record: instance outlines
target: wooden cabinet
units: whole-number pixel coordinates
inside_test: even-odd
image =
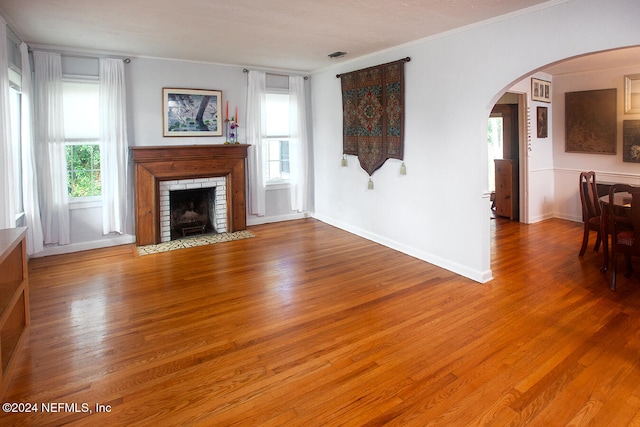
[[[513,220],[515,211],[514,204],[516,201],[514,195],[513,180],[513,161],[509,159],[495,159],[495,208],[496,215],[509,218]]]
[[[29,323],[30,323],[28,277],[25,236],[27,228],[6,229],[0,230],[0,379],[0,397],[4,396],[11,379],[16,360],[24,341]]]

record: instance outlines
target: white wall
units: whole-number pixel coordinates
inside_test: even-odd
[[[221,90],[223,107],[228,100],[230,110],[234,110],[238,106],[241,126],[246,102],[246,74],[242,72],[242,67],[146,58],[132,58],[131,63],[127,65],[129,116],[129,144],[133,146],[213,144],[221,144],[225,142],[225,137],[163,137],[162,88],[185,88]],[[244,129],[239,127],[239,141],[244,139]]]
[[[487,119],[494,103],[506,89],[543,66],[562,59],[590,52],[637,44],[640,39],[640,29],[636,17],[640,15],[640,2],[633,0],[573,0],[552,3],[551,7],[530,9],[526,14],[514,14],[502,19],[392,49],[348,62],[314,73],[312,77],[314,122],[316,216],[322,220],[482,282],[491,279],[489,229],[487,188]],[[334,75],[402,58],[409,55],[412,61],[405,65],[406,118],[405,127],[405,158],[408,174],[401,177],[398,172],[399,161],[389,161],[373,175],[375,190],[366,190],[367,174],[359,167],[356,158],[349,157],[349,167],[341,168],[342,136],[340,81]],[[536,171],[546,171],[548,160],[545,155],[541,165],[534,164]],[[547,176],[540,179],[547,187]]]
[[[624,75],[640,73],[640,62],[637,66],[570,74],[559,75],[554,78],[554,121],[555,125],[553,129],[555,169],[556,176],[554,212],[555,216],[575,221],[582,221],[579,195],[577,187],[580,172],[592,170],[596,172],[597,181],[640,184],[640,163],[623,162],[623,120],[640,120],[640,114],[624,114]],[[617,88],[617,137],[616,154],[612,155],[577,153],[565,153],[565,92]]]

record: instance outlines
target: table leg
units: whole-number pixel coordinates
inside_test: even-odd
[[[607,272],[609,265],[609,251],[608,244],[609,240],[608,235],[608,205],[603,205],[605,206],[601,206],[601,240],[603,252],[603,265],[601,268],[601,272]]]

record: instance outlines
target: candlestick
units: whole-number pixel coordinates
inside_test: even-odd
[[[228,120],[228,112],[229,104],[227,99],[226,103],[225,118],[225,120]]]
[[[238,108],[236,105],[236,110],[235,121],[237,125],[239,123]]]

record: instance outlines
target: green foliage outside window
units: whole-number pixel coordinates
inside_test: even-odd
[[[100,146],[96,144],[88,145],[67,145],[66,151],[69,197],[80,197],[101,196],[100,156]]]

